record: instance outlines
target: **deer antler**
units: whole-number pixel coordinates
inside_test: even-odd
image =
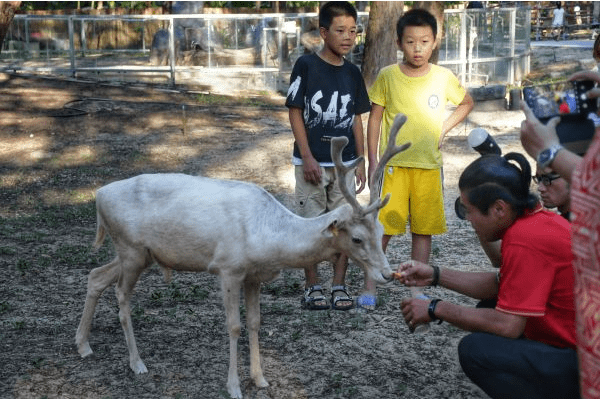
[[[365,213],[371,212],[380,209],[388,203],[390,197],[389,192],[382,201],[380,198],[383,175],[387,162],[394,156],[410,147],[411,143],[409,142],[400,146],[396,145],[396,138],[399,131],[406,121],[407,119],[406,114],[398,113],[395,117],[392,125],[390,129],[390,134],[388,140],[388,144],[386,149],[382,155],[371,179],[372,183],[372,187],[370,187],[370,204],[364,209]]]
[[[331,140],[331,156],[334,163],[340,190],[347,202],[351,205],[355,212],[361,214],[363,213],[363,209],[353,193],[351,193],[346,183],[347,181],[347,174],[355,169],[363,159],[362,155],[345,166],[342,160],[342,151],[348,143],[348,138],[344,136],[339,137],[333,137]]]
[[[399,131],[408,118],[404,114],[398,113],[395,118],[390,130],[390,134],[387,147],[378,164],[373,175],[373,186],[370,191],[370,201],[369,205],[363,208],[355,197],[350,191],[346,183],[347,174],[355,169],[359,162],[363,160],[362,156],[354,160],[346,166],[342,160],[342,151],[348,142],[348,138],[343,136],[331,138],[331,156],[335,166],[339,187],[344,197],[357,214],[365,215],[369,213],[380,209],[388,203],[390,197],[390,193],[382,200],[379,198],[381,189],[381,183],[385,167],[388,161],[394,156],[410,147],[411,143],[406,143],[400,146],[396,146],[396,138]]]

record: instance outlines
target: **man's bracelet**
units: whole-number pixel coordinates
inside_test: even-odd
[[[442,300],[440,299],[433,299],[430,303],[428,307],[428,314],[432,321],[434,321],[438,320],[438,324],[440,324],[444,321],[435,315],[435,311],[437,304]]]
[[[440,273],[440,269],[438,266],[432,265],[433,271],[433,275],[432,279],[431,286],[435,287],[438,285],[439,281]]]

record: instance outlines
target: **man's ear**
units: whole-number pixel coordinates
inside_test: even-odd
[[[490,207],[489,211],[492,212],[492,215],[498,218],[503,219],[508,215],[509,215],[512,208],[507,202],[501,199],[497,199]]]

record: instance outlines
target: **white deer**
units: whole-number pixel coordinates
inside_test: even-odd
[[[230,357],[227,389],[232,398],[242,398],[237,367],[237,342],[240,335],[240,291],[243,286],[247,312],[246,321],[249,337],[250,361],[250,375],[257,387],[269,386],[261,370],[258,333],[260,322],[260,283],[274,279],[283,268],[304,268],[345,253],[374,280],[380,283],[389,281],[392,272],[382,248],[382,227],[377,218],[378,210],[388,202],[389,196],[380,201],[378,188],[373,186],[369,205],[363,208],[344,184],[339,184],[348,203],[317,218],[303,218],[292,213],[267,192],[254,184],[178,174],[149,174],[111,183],[97,190],[97,233],[95,247],[101,246],[107,233],[112,239],[117,255],[113,261],[90,271],[83,314],[76,335],[76,345],[82,358],[92,354],[88,339],[94,312],[99,298],[108,286],[114,284],[119,306],[119,316],[129,352],[130,367],[136,374],[146,373],[147,369],[139,355],[132,328],[130,301],[132,291],[141,273],[155,261],[169,273],[171,269],[183,271],[206,271],[219,275],[226,314],[226,322],[230,339]],[[411,143],[396,147],[396,134],[407,118],[399,113],[391,130],[390,143],[377,168],[373,181],[379,181],[388,160],[394,155],[406,149]],[[347,167],[342,164],[341,152],[347,143],[347,138],[334,138],[332,142],[332,154],[339,182],[346,182],[345,175],[353,171],[360,158]]]

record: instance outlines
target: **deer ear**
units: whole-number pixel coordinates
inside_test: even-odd
[[[323,231],[323,233],[333,236],[337,236],[340,230],[343,229],[347,222],[351,220],[353,215],[353,209],[350,204],[346,204],[337,208],[326,214],[328,215],[326,228]]]
[[[337,225],[337,221],[335,221],[329,225],[327,230],[331,235],[336,236],[339,234],[339,229]]]

